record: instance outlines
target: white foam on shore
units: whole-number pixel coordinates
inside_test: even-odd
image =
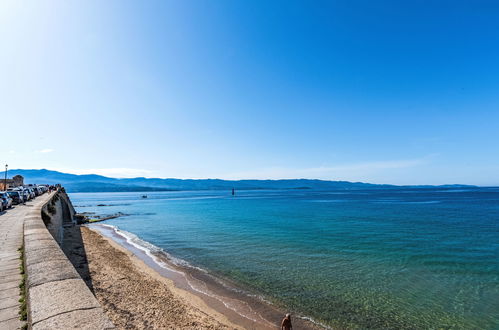
[[[192,268],[202,272],[208,275],[218,283],[230,290],[250,296],[258,298],[268,303],[263,297],[250,294],[244,291],[232,287],[225,283],[221,280],[211,275],[204,269],[191,265],[186,261],[172,256],[163,249],[140,238],[136,235],[121,229],[115,226],[106,224],[93,224],[88,227],[93,228],[103,227],[113,231],[114,234],[124,239],[129,244],[135,248],[143,252],[155,262],[160,267],[167,270],[181,275],[192,290],[220,301],[225,307],[235,312],[239,315],[247,319],[257,323],[263,323],[273,327],[273,324],[261,316],[260,314],[253,310],[249,304],[240,300],[218,295],[208,289],[205,283],[190,277],[184,272],[174,268],[157,256],[156,254],[163,254],[172,264],[176,266]]]
[[[322,323],[317,321],[310,317],[304,316],[296,315],[296,317],[314,324],[318,326],[328,330],[332,330],[334,328],[328,327],[330,326],[325,325]]]
[[[132,233],[119,229],[118,227],[106,224],[92,225],[96,227],[100,226],[105,227],[113,231],[117,235],[123,238],[129,244],[133,246],[139,250],[143,252],[155,262],[160,267],[179,274],[185,275],[185,273],[171,267],[166,263],[153,253],[162,253],[166,255],[168,259],[172,261],[173,264],[182,265],[188,265],[188,263],[180,260],[171,256],[167,252],[160,248],[148,242],[141,239],[136,235]]]
[[[177,258],[171,255],[163,249],[140,238],[136,235],[130,232],[121,229],[113,225],[105,224],[91,224],[89,227],[98,229],[100,227],[106,228],[135,248],[141,251],[153,260],[155,264],[164,269],[181,275],[192,290],[217,300],[222,303],[225,307],[233,311],[239,315],[247,319],[257,323],[262,323],[273,328],[274,324],[262,317],[260,314],[253,310],[249,304],[240,300],[218,295],[208,289],[205,283],[199,280],[193,278],[189,279],[189,277],[186,273],[171,266],[156,254],[160,254],[166,257],[168,261],[175,266],[192,268],[202,272],[207,275],[223,287],[234,292],[254,298],[272,306],[273,304],[260,295],[253,294],[249,292],[231,286],[221,279],[210,274],[204,269],[192,265],[183,259]],[[325,329],[333,329],[317,321],[310,317],[295,314],[295,317],[305,320]]]

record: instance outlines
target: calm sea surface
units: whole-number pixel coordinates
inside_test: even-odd
[[[474,189],[417,189],[337,191],[290,190],[284,191],[237,191],[233,198],[228,191],[166,192],[147,193],[148,199],[141,199],[142,193],[75,193],[69,195],[78,212],[95,212],[98,216],[122,212],[128,215],[104,222],[135,234],[142,239],[163,249],[174,256],[223,278],[229,279],[281,307],[325,324],[351,328],[412,328],[499,329],[499,188],[478,188]]]

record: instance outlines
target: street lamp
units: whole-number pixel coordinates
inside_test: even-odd
[[[6,192],[7,188],[7,176],[8,164],[5,165],[5,170],[4,185],[4,189]]]

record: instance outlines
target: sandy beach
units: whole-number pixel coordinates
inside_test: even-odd
[[[158,266],[157,261],[129,244],[121,236],[113,235],[112,227],[100,225],[66,227],[62,248],[84,281],[94,294],[108,316],[119,329],[277,329],[285,312],[263,302],[257,298],[235,293],[205,273],[168,264],[166,268]],[[299,318],[294,318],[293,323],[296,329],[323,329],[321,327]]]
[[[107,314],[117,327],[121,329],[143,329],[148,328],[163,329],[167,328],[184,329],[241,329],[241,327],[231,322],[223,315],[208,306],[198,297],[186,291],[176,288],[172,281],[159,275],[131,253],[112,241],[85,227],[81,227],[81,232],[84,244],[93,291]]]

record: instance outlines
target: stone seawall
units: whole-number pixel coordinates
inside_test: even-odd
[[[65,228],[71,227],[75,225],[74,216],[75,213],[74,208],[66,193],[61,191],[42,207],[42,218],[47,228],[59,245],[62,245],[64,238]]]
[[[61,249],[59,245],[64,235],[64,226],[72,225],[74,210],[68,197],[63,191],[57,191],[45,205],[33,207],[24,218],[24,256],[25,270],[27,277],[26,282],[28,309],[28,324],[31,329],[66,329],[70,328],[87,329],[114,329],[114,326],[105,314],[92,293]]]

